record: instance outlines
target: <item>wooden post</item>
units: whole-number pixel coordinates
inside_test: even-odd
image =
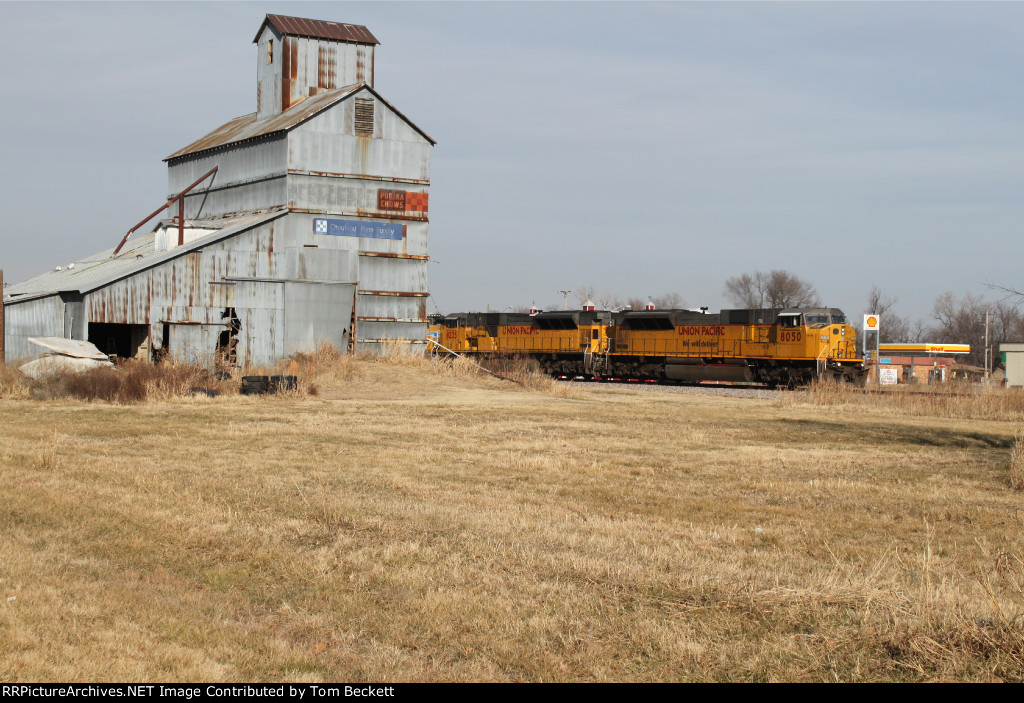
[[[3,292],[3,270],[0,268],[0,364],[5,363],[5,338],[4,315]]]

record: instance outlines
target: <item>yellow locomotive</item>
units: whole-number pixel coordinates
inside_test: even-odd
[[[546,373],[562,376],[597,378],[621,378],[698,383],[704,381],[762,383],[772,387],[801,385],[823,377],[860,384],[865,380],[865,365],[857,353],[856,332],[837,308],[817,308],[724,310],[717,314],[688,310],[654,310],[614,312],[591,310],[544,312],[532,315],[501,313],[462,313],[444,317],[431,326],[431,336],[439,343],[435,348],[468,355],[504,355],[535,359]]]

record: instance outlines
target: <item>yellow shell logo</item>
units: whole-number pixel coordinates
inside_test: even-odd
[[[872,328],[877,327],[878,323],[878,319],[872,315],[867,318],[867,327]]]

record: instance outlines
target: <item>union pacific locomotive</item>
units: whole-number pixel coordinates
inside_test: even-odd
[[[513,313],[459,313],[433,319],[429,330],[434,352],[481,356],[503,356],[535,359],[544,372],[558,376],[604,379],[616,378],[697,383],[705,381],[766,384],[770,387],[803,385],[819,378],[863,384],[866,377],[864,361],[857,354],[856,331],[837,308],[749,309],[722,310],[719,314],[677,309],[609,312],[586,306],[583,310],[544,312],[529,315]]]

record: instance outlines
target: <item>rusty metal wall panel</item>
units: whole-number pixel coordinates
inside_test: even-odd
[[[180,159],[168,165],[168,197],[175,195],[214,167],[218,166],[218,171],[196,189],[201,192],[209,187],[218,188],[273,175],[281,175],[285,172],[288,147],[285,135],[281,134],[252,142],[239,144],[220,150]]]
[[[373,47],[311,38],[284,35],[281,41],[281,60],[279,65],[275,62],[267,66],[271,69],[270,80],[278,79],[280,84],[281,102],[275,108],[277,112],[285,111],[311,97],[324,92],[365,82],[372,85],[373,57]],[[270,117],[272,113],[260,116]]]
[[[405,321],[426,321],[427,297],[418,297],[376,296],[363,294],[358,296],[358,306],[357,313],[360,318],[378,318],[382,321],[394,320]]]
[[[285,178],[287,155],[287,139],[282,135],[277,138],[242,144],[221,150],[177,161],[168,167],[168,200],[215,166],[220,167],[214,175],[186,196],[185,217],[190,219],[261,210],[286,205],[288,200]],[[165,218],[177,218],[177,203],[166,211]]]
[[[372,216],[408,222],[404,214],[378,209],[379,192],[382,188],[381,181],[331,176],[323,176],[291,173],[288,178],[288,199],[292,207],[343,216]],[[411,217],[424,217],[418,214],[410,214]]]
[[[187,195],[185,199],[185,219],[206,218],[234,215],[249,212],[256,212],[286,206],[288,202],[286,178],[282,177],[271,178],[239,186]],[[177,217],[177,205],[170,209],[175,210],[173,217]]]
[[[261,120],[281,112],[281,81],[282,47],[281,43],[282,35],[277,32],[269,25],[265,25],[257,39],[257,119]],[[267,45],[269,41],[273,41],[272,63],[267,63],[268,51]]]
[[[356,137],[354,130],[354,98],[349,98],[330,109],[323,111],[314,119],[297,126],[289,134],[289,169],[298,171],[369,175],[378,177],[410,179],[426,183],[429,179],[430,143],[382,101],[375,99],[374,137]],[[373,94],[364,89],[353,94],[360,98],[373,98]]]
[[[284,283],[275,281],[240,281],[235,284],[236,313],[241,323],[237,351],[239,362],[253,366],[268,366],[285,355],[284,348],[284,319],[283,315],[285,304]]]
[[[336,283],[312,283],[286,282],[284,286],[285,292],[284,329],[285,333],[284,346],[285,355],[297,352],[313,352],[323,343],[329,343],[343,353],[347,353],[349,331],[355,286]]]
[[[401,348],[411,353],[422,353],[426,348],[425,339],[427,332],[427,324],[417,323],[394,323],[358,322],[356,329],[356,351],[378,354],[389,351],[389,346],[397,342],[401,344]]]
[[[284,348],[283,311],[276,309],[247,309],[241,308],[237,310],[241,325],[237,350],[240,363],[253,367],[269,367],[285,356]]]
[[[379,322],[358,321],[357,326],[357,339],[384,339],[400,341],[405,340],[417,340],[425,338],[427,323]]]
[[[360,263],[360,290],[384,291],[406,293],[424,293],[428,292],[427,281],[427,262],[421,260],[393,259],[373,257],[362,257]]]
[[[14,364],[21,360],[26,361],[42,357],[46,350],[28,342],[26,338],[46,336],[65,337],[65,303],[56,295],[17,303],[5,301],[5,313],[4,340],[7,363]]]
[[[285,254],[287,262],[284,269],[284,277],[289,279],[315,281],[355,282],[358,278],[358,264],[357,253],[352,250],[333,250],[304,247],[294,247],[286,250]]]
[[[220,325],[192,324],[170,324],[168,329],[169,335],[169,347],[175,358],[188,363],[192,363],[212,367],[216,359],[216,349],[218,338],[224,327]]]
[[[286,36],[283,40],[283,54],[280,74],[284,99],[281,105],[284,109],[297,104],[311,96],[327,91],[364,82],[373,85],[373,62],[374,48],[370,46],[339,42],[316,38]]]

